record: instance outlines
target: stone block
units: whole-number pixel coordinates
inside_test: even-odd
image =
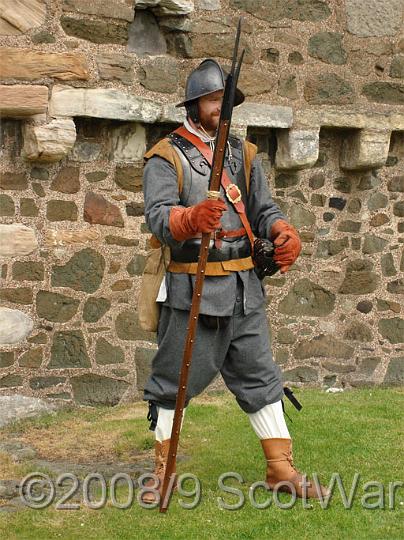
[[[60,24],[66,34],[98,44],[108,44],[112,43],[120,45],[126,45],[128,40],[128,28],[129,24],[126,22],[113,22],[109,20],[97,19],[84,19],[71,17],[63,14],[60,20]]]
[[[17,261],[13,263],[12,272],[12,276],[14,280],[21,281],[27,280],[28,281],[40,281],[44,279],[44,266],[42,262],[28,261]]]
[[[33,320],[21,311],[4,307],[0,307],[0,345],[11,345],[20,343],[26,339],[26,338],[31,332],[33,328]]]
[[[0,117],[6,117],[23,118],[29,116],[46,113],[48,106],[48,87],[44,85],[0,85]]]
[[[179,79],[179,69],[178,62],[175,58],[157,57],[150,61],[143,63],[139,68],[138,72],[139,80],[142,86],[151,91],[172,94],[177,92]]]
[[[304,87],[304,96],[307,102],[311,105],[318,105],[335,104],[344,105],[353,103],[355,100],[354,90],[352,86],[349,82],[335,74],[329,72],[311,76],[306,81]]]
[[[51,53],[32,49],[0,47],[0,55],[2,59],[0,66],[0,79],[12,79],[31,80],[40,79],[45,77],[54,78],[61,80],[87,80],[89,77],[89,73],[86,59],[84,55],[75,53]]]
[[[125,84],[132,84],[134,80],[133,65],[133,60],[120,54],[112,53],[106,53],[95,56],[95,58],[98,68],[100,78],[106,80],[115,80],[123,82]]]
[[[25,173],[18,173],[10,171],[5,171],[7,172],[0,173],[0,189],[5,190],[20,190],[20,191],[28,189],[28,183],[27,178]]]
[[[21,224],[12,224],[8,225],[4,224],[0,224],[0,257],[16,257],[29,254],[37,249],[38,245],[34,230]]]
[[[300,366],[283,372],[282,377],[283,377],[283,381],[288,382],[313,383],[318,381],[318,375],[317,371],[313,368],[308,366]]]
[[[0,351],[0,368],[10,367],[14,362],[14,352],[12,351]]]
[[[76,139],[76,131],[74,121],[70,118],[59,118],[50,121],[48,124],[40,125],[24,124],[23,131],[24,145],[22,151],[22,157],[30,161],[49,162],[61,161],[72,149]]]
[[[356,259],[348,262],[344,279],[339,290],[339,294],[354,294],[356,295],[372,293],[377,289],[379,282],[379,277],[377,273],[373,272],[373,265],[371,261]]]
[[[277,169],[302,169],[310,167],[315,164],[318,159],[319,153],[319,129],[307,130],[290,129],[286,130],[279,130],[277,134],[278,147],[277,148],[275,165]]]
[[[158,23],[153,13],[148,10],[144,11],[138,10],[135,19],[129,26],[128,33],[128,40],[127,47],[129,52],[134,52],[138,57],[163,55],[167,53],[167,46],[166,41]]]
[[[367,0],[346,0],[346,6],[347,28],[350,33],[360,37],[369,37],[394,36],[400,28],[402,19],[403,9],[402,0]]]
[[[92,323],[98,322],[107,312],[111,306],[111,302],[107,299],[102,297],[91,297],[84,303],[83,314],[83,319],[85,322]]]
[[[404,383],[404,357],[395,357],[390,360],[386,373],[383,384],[388,385],[397,385],[402,386]]]
[[[111,137],[111,146],[110,159],[119,162],[135,162],[142,161],[144,154],[146,151],[146,132],[144,127],[138,123],[131,122],[120,126],[112,130]]]
[[[118,338],[127,341],[127,340],[132,341],[140,340],[151,341],[155,341],[155,333],[149,332],[142,330],[139,324],[138,316],[136,311],[132,310],[123,310],[117,317],[115,323],[115,327]]]
[[[340,65],[346,63],[347,56],[346,52],[343,48],[342,40],[343,38],[343,34],[332,32],[319,32],[311,37],[308,42],[308,52],[310,56],[317,58],[328,64],[335,64]]]
[[[279,304],[279,309],[280,313],[294,316],[299,315],[314,317],[323,317],[330,314],[333,310],[335,306],[336,296],[334,294],[306,278],[296,282],[288,293]]]
[[[89,359],[83,335],[81,331],[61,331],[59,332],[55,332],[52,344],[50,361],[48,365],[48,369],[83,368],[91,368],[91,363]]]
[[[97,159],[101,159],[100,157],[102,149],[102,145],[100,143],[88,141],[82,141],[80,140],[75,142],[71,155],[71,159],[74,161],[83,162],[87,162],[96,161]]]
[[[194,0],[195,7],[200,10],[204,10],[213,11],[220,10],[221,6],[221,4],[220,0]]]
[[[322,357],[327,358],[332,357],[336,358],[349,359],[353,359],[354,348],[337,339],[333,336],[321,334],[308,341],[299,343],[294,350],[294,357],[298,359],[307,359],[313,357]]]
[[[40,367],[43,359],[43,347],[36,347],[38,348],[33,348],[22,354],[18,359],[18,363],[20,367],[32,368],[36,368]]]
[[[31,388],[34,390],[39,390],[60,384],[64,383],[67,379],[64,377],[50,376],[43,377],[35,377],[31,378],[29,383]]]
[[[159,121],[162,122],[181,124],[184,122],[186,114],[184,107],[178,108],[173,104],[163,104],[161,107],[161,113],[159,117]],[[234,119],[234,112],[233,114],[232,124]],[[234,110],[235,113],[237,109]]]
[[[234,109],[232,121],[236,126],[266,127],[279,128],[288,128],[292,126],[293,120],[293,111],[291,107],[270,105],[262,103],[244,103],[235,109]]]
[[[152,8],[158,15],[186,15],[194,11],[194,0],[136,0],[136,7],[140,9]]]
[[[396,344],[404,343],[404,319],[397,317],[385,319],[380,319],[378,324],[378,328],[381,335],[391,343]]]
[[[125,0],[110,0],[106,2],[103,0],[94,0],[90,3],[85,0],[63,0],[62,7],[63,11],[67,11],[89,15],[93,15],[108,18],[125,20],[129,22],[133,21],[135,12],[132,3]]]
[[[0,299],[7,302],[25,305],[29,305],[32,304],[32,289],[26,287],[14,288],[0,288]]]
[[[50,187],[51,190],[61,192],[61,193],[72,194],[77,193],[80,189],[80,183],[79,179],[80,169],[77,167],[65,167],[58,171],[56,176],[53,180]]]
[[[0,216],[5,217],[10,217],[14,216],[15,212],[15,205],[13,199],[8,195],[4,194],[0,194]]]
[[[92,406],[103,405],[114,406],[118,404],[130,385],[124,381],[93,374],[87,374],[85,375],[77,376],[70,379],[75,403]]]
[[[78,210],[76,205],[73,201],[57,200],[50,200],[47,204],[46,216],[48,220],[53,222],[60,221],[77,221],[78,215]]]
[[[303,21],[315,22],[325,20],[332,14],[328,3],[323,0],[312,0],[308,1],[294,0],[273,0],[264,2],[260,0],[230,0],[230,6],[235,9],[240,9],[249,13],[260,19],[272,23],[284,19],[290,19],[305,22]]]
[[[18,2],[10,2],[6,0],[2,0],[0,3],[0,35],[20,35],[26,33],[31,29],[40,26],[45,22],[46,10],[46,3],[40,0],[18,0]]]
[[[92,248],[87,248],[75,253],[65,265],[52,267],[51,285],[55,287],[69,287],[75,290],[91,293],[95,292],[99,287],[103,278],[105,266],[105,260],[103,256]]]
[[[376,81],[364,85],[362,89],[362,94],[366,96],[369,101],[379,103],[397,105],[404,105],[404,84],[393,83],[382,81]]]
[[[28,217],[36,217],[39,215],[39,211],[38,207],[35,202],[34,199],[27,198],[24,198],[20,199],[20,210],[21,216]]]
[[[3,377],[0,380],[0,388],[11,388],[15,387],[22,386],[23,382],[22,376],[14,374],[10,374]]]
[[[129,166],[127,167],[116,167],[115,175],[114,179],[116,184],[121,188],[128,191],[135,192],[141,192],[143,184],[142,181],[143,167],[135,166]]]
[[[152,360],[156,353],[156,349],[145,348],[141,347],[137,347],[135,353],[136,377],[136,385],[139,392],[143,391],[148,378],[151,372],[151,368]]]
[[[124,227],[124,222],[121,213],[118,207],[108,201],[102,196],[92,192],[87,192],[86,195],[84,205],[84,220],[92,224],[98,224],[119,227]]]
[[[161,105],[149,99],[127,93],[111,88],[107,89],[99,88],[92,89],[82,88],[73,88],[62,86],[54,86],[52,92],[50,103],[50,112],[51,116],[57,116],[70,117],[77,116],[92,117],[153,123],[157,121],[161,113]]]
[[[112,364],[123,363],[125,359],[123,350],[118,346],[114,346],[110,344],[107,340],[101,337],[97,341],[95,351],[95,357],[97,365],[107,365]]]
[[[41,290],[37,293],[36,300],[36,307],[38,316],[52,322],[61,322],[63,323],[69,321],[76,314],[79,303],[79,301],[71,297],[54,292]]]
[[[380,131],[372,129],[361,129],[344,138],[340,158],[340,164],[341,168],[349,170],[359,170],[372,169],[384,166],[387,159],[389,150],[391,133],[390,131]]]
[[[93,227],[81,230],[70,231],[68,230],[50,230],[46,231],[45,236],[45,244],[50,247],[69,245],[75,244],[88,243],[93,243],[100,239],[100,233]]]

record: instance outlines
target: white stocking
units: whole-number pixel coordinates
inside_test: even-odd
[[[166,409],[161,407],[157,407],[158,414],[158,418],[157,423],[155,430],[155,439],[160,442],[171,438],[171,433],[175,410],[173,409]],[[183,423],[186,409],[184,407],[181,428]]]
[[[259,439],[278,438],[291,438],[284,418],[281,399],[279,401],[265,406],[255,413],[249,413],[248,415],[253,428]]]

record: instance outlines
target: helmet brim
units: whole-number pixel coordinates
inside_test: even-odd
[[[235,92],[235,96],[234,105],[235,107],[239,105],[245,101],[245,96],[243,92],[238,88],[236,88]],[[208,95],[213,92],[209,92],[207,93],[203,93],[199,96],[195,97],[191,100],[185,100],[175,105],[176,108],[185,107],[187,103],[188,103],[203,96]]]

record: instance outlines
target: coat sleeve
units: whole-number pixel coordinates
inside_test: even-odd
[[[247,206],[247,216],[254,234],[259,238],[269,238],[269,234],[272,226],[277,220],[281,219],[287,221],[287,218],[280,209],[278,205],[273,201],[266,176],[259,158],[255,158],[252,162],[249,192]]]
[[[158,239],[162,243],[173,247],[180,246],[184,243],[176,241],[172,236],[169,227],[169,216],[172,207],[180,205],[177,175],[174,166],[166,160],[158,156],[154,156],[147,161],[144,168],[143,179],[143,189],[145,205],[145,214],[146,222],[150,230]]]

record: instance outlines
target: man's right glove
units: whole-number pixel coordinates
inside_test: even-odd
[[[227,210],[226,203],[221,199],[207,199],[195,205],[190,207],[175,206],[170,210],[169,225],[170,231],[174,239],[178,241],[183,241],[196,236],[199,233],[211,233],[220,227],[220,222],[223,212]]]

